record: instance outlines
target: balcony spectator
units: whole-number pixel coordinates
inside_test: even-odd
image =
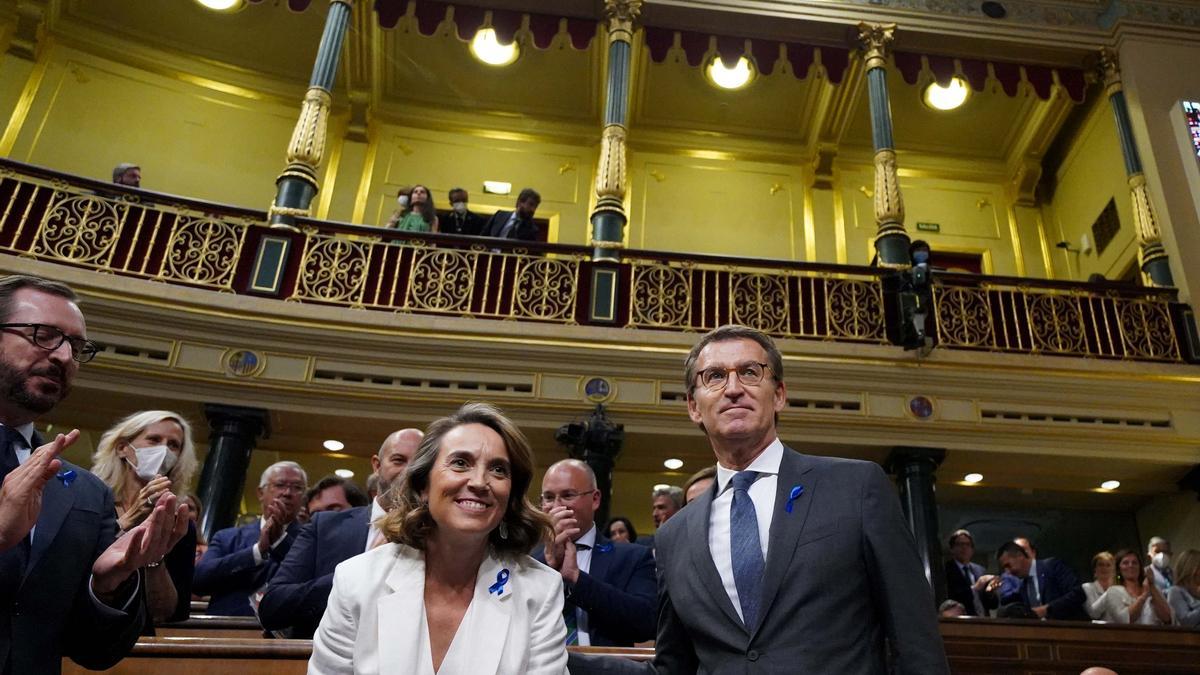
[[[972,561],[975,551],[973,537],[970,532],[964,529],[958,529],[950,535],[948,542],[952,558],[945,563],[946,586],[949,598],[962,604],[965,614],[969,616],[986,616],[982,594],[985,587],[992,579],[994,575],[987,575],[984,567]]]
[[[1098,620],[1102,617],[1104,604],[1100,600],[1104,593],[1113,585],[1115,578],[1115,560],[1112,554],[1106,551],[1101,551],[1092,558],[1092,565],[1094,581],[1082,584],[1085,595],[1085,610],[1092,619]]]
[[[939,617],[944,618],[955,618],[963,616],[969,616],[967,609],[961,602],[953,599],[946,599],[939,607]]]
[[[339,512],[315,513],[310,524],[303,528],[278,570],[271,578],[259,606],[258,614],[264,628],[286,637],[305,639],[312,637],[325,611],[336,567],[345,560],[370,550],[384,542],[377,523],[386,515],[386,496],[393,485],[399,482],[415,454],[423,436],[418,429],[403,429],[389,435],[371,460],[380,493],[369,505]]]
[[[711,488],[716,479],[716,465],[714,464],[694,473],[685,483],[683,487],[684,495],[684,505],[686,505]]]
[[[389,228],[395,228],[397,224],[409,211],[409,203],[412,186],[405,185],[399,187],[397,191],[396,204],[396,208],[392,213],[384,227]]]
[[[261,474],[258,492],[262,515],[251,523],[217,531],[196,568],[193,584],[197,594],[211,595],[209,614],[227,616],[253,616],[250,598],[264,586],[285,557],[301,526],[296,520],[307,485],[307,475],[299,464],[289,461],[281,461],[271,465]]]
[[[152,410],[134,413],[118,422],[100,437],[94,454],[92,471],[114,492],[118,526],[121,532],[128,532],[146,520],[153,511],[159,497],[170,492],[182,492],[190,482],[197,465],[190,424],[180,415],[171,411]],[[187,619],[190,612],[191,590],[196,548],[196,531],[194,523],[189,522],[186,535],[167,553],[165,558],[144,568],[146,610],[150,619],[143,630],[144,635],[154,635],[153,624]]]
[[[1195,628],[1200,626],[1200,550],[1189,549],[1182,552],[1174,561],[1174,578],[1176,582],[1168,592],[1167,597],[1176,624]]]
[[[114,167],[112,173],[112,183],[131,187],[140,188],[141,171],[138,165],[130,163],[122,163]]]
[[[1017,578],[1021,582],[1017,593],[1001,598],[1001,604],[1024,604],[1039,618],[1070,620],[1087,620],[1087,615],[1083,608],[1084,594],[1075,573],[1064,563],[1053,558],[1031,559],[1025,549],[1013,540],[1002,545],[996,556],[1002,569]]]
[[[370,503],[367,495],[356,484],[349,480],[336,475],[329,475],[324,477],[315,485],[309,489],[305,496],[306,509],[310,520],[317,513],[327,511],[343,511],[358,507],[366,506]]]
[[[540,194],[531,188],[525,188],[519,194],[514,210],[510,211],[502,210],[496,212],[484,227],[482,231],[483,235],[496,238],[529,241],[539,241],[539,230],[533,219],[541,200]]]
[[[1102,608],[1102,620],[1117,623],[1130,623],[1146,625],[1167,624],[1171,623],[1171,611],[1166,599],[1146,574],[1136,551],[1129,549],[1123,549],[1114,556],[1117,569],[1117,582],[1108,588],[1097,602]]]
[[[1164,595],[1173,583],[1171,563],[1171,545],[1169,541],[1159,536],[1154,536],[1149,540],[1147,548],[1147,556],[1150,562],[1149,573],[1153,582]]]
[[[438,217],[431,193],[425,185],[415,185],[410,191],[408,198],[408,210],[393,223],[389,222],[389,226],[402,231],[419,232],[426,233],[439,231],[438,224]]]
[[[661,527],[684,506],[684,494],[683,489],[677,486],[667,486],[653,490],[652,496],[652,518],[657,528]]]
[[[605,528],[605,534],[612,542],[633,543],[637,543],[637,535],[636,530],[631,520],[623,516],[618,516],[610,519]]]
[[[632,646],[637,642],[654,639],[657,589],[654,560],[650,551],[644,547],[625,543],[615,543],[598,534],[594,516],[602,500],[592,468],[580,460],[566,459],[553,464],[547,471],[542,482],[541,507],[550,517],[554,530],[553,540],[544,548],[533,551],[534,558],[544,562],[561,574],[565,596],[567,644],[585,646]]]
[[[439,217],[439,231],[446,234],[476,236],[480,234],[484,225],[484,221],[482,217],[470,211],[468,207],[469,197],[467,190],[461,187],[454,187],[448,194],[451,210],[444,218]]]

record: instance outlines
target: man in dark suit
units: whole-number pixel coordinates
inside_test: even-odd
[[[67,395],[80,364],[93,358],[97,347],[85,338],[85,323],[72,290],[63,284],[16,274],[0,281],[0,479],[0,671],[5,675],[59,673],[64,655],[88,669],[105,669],[114,665],[131,649],[146,619],[138,569],[163,558],[187,531],[186,508],[169,492],[160,497],[148,519],[118,540],[113,496],[109,488],[91,473],[58,458],[58,454],[78,438],[78,431],[60,435],[46,445],[34,430],[34,422]]]
[[[1054,558],[1032,559],[1027,551],[1014,540],[1002,545],[996,555],[1001,568],[1019,580],[1020,584],[1016,591],[1001,598],[1001,605],[1019,603],[1029,607],[1037,617],[1064,620],[1089,620],[1083,606],[1085,596],[1078,578],[1068,565]]]
[[[424,434],[418,429],[404,429],[390,434],[371,461],[379,483],[379,495],[370,505],[339,512],[317,513],[301,531],[279,568],[271,578],[260,604],[258,614],[264,628],[282,633],[285,637],[311,639],[324,613],[336,566],[347,559],[371,549],[383,540],[374,523],[386,514],[385,502],[389,488],[399,480],[417,450]]]
[[[542,483],[541,506],[550,516],[554,526],[554,539],[549,550],[535,550],[534,557],[560,572],[563,579],[565,599],[564,616],[568,631],[567,644],[585,646],[632,646],[636,642],[653,639],[656,589],[654,562],[651,550],[641,545],[612,542],[599,534],[593,517],[601,501],[594,473],[586,463],[575,459],[558,461],[548,469]]]
[[[213,537],[206,552],[196,566],[193,581],[193,591],[200,595],[211,595],[208,614],[226,616],[250,616],[254,614],[251,598],[264,587],[286,555],[300,530],[300,525],[296,520],[307,486],[307,477],[302,467],[294,462],[282,461],[271,465],[262,473],[257,493],[264,514],[247,525],[220,530]]]
[[[481,231],[484,236],[525,241],[539,241],[539,229],[533,219],[541,200],[540,194],[531,188],[525,188],[519,194],[514,211],[501,210],[495,213]]]
[[[952,558],[944,563],[948,597],[962,604],[964,608],[963,614],[969,616],[986,616],[985,601],[982,592],[995,575],[988,575],[982,565],[972,562],[975,550],[973,538],[970,532],[964,529],[958,529],[950,535],[948,542]]]
[[[483,218],[469,210],[469,194],[463,187],[455,187],[449,191],[448,195],[451,211],[439,217],[439,232],[444,234],[465,235],[475,236],[480,235],[484,225]]]
[[[652,669],[660,673],[837,673],[841,675],[940,675],[950,673],[937,626],[933,598],[894,488],[877,463],[803,455],[783,446],[776,433],[776,417],[786,404],[782,356],[768,335],[744,326],[723,326],[703,336],[684,362],[689,417],[705,432],[719,462],[714,486],[670,519],[655,535],[659,589],[658,630]],[[570,662],[572,673],[638,671],[634,668],[610,663],[592,669],[590,659],[577,657]]]

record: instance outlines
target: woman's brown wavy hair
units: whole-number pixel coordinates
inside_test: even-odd
[[[493,430],[503,439],[509,458],[512,485],[507,507],[502,523],[507,524],[507,537],[502,538],[498,527],[489,534],[488,540],[494,554],[498,557],[525,555],[537,544],[547,539],[550,533],[550,519],[530,503],[526,496],[534,471],[534,453],[527,439],[520,429],[495,406],[480,402],[468,402],[452,414],[434,421],[428,428],[402,480],[392,486],[389,493],[392,506],[380,523],[380,529],[389,542],[404,544],[422,551],[426,549],[426,542],[437,526],[420,494],[429,486],[429,478],[445,435],[457,427],[470,424],[480,424]]]

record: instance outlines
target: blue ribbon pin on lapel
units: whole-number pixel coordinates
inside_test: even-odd
[[[500,571],[497,575],[495,583],[490,586],[488,590],[489,594],[494,593],[499,596],[502,595],[505,586],[509,580],[510,574],[509,570],[506,568]]]
[[[613,551],[613,545],[610,543],[606,543],[596,548],[597,552],[605,553]]]
[[[56,474],[56,478],[60,480],[64,485],[64,487],[69,487],[76,478],[78,476],[74,470],[66,470]]]
[[[794,501],[803,494],[804,490],[803,485],[796,485],[791,490],[785,505],[785,511],[790,514],[793,510]]]

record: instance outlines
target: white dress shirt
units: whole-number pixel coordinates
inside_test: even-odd
[[[731,479],[738,472],[717,463],[717,496],[712,503],[709,516],[709,548],[727,594],[738,616],[744,620],[734,578],[731,548],[730,521],[733,493],[729,488]],[[746,469],[762,474],[749,488],[748,493],[754,505],[759,529],[759,537],[764,563],[767,557],[770,530],[778,482],[778,476],[784,448],[780,440],[776,437]]]
[[[386,515],[387,511],[381,506],[378,497],[371,502],[371,510],[369,518],[369,526],[368,535],[364,547],[364,552],[371,550],[376,539],[380,532],[376,522]]]
[[[591,528],[575,542],[577,546],[581,544],[589,546],[587,550],[577,550],[576,557],[577,565],[581,573],[590,573],[590,564],[593,550],[596,544],[597,529],[594,523]],[[583,609],[576,608],[576,623],[578,642],[578,646],[591,646],[588,628],[587,614]]]

